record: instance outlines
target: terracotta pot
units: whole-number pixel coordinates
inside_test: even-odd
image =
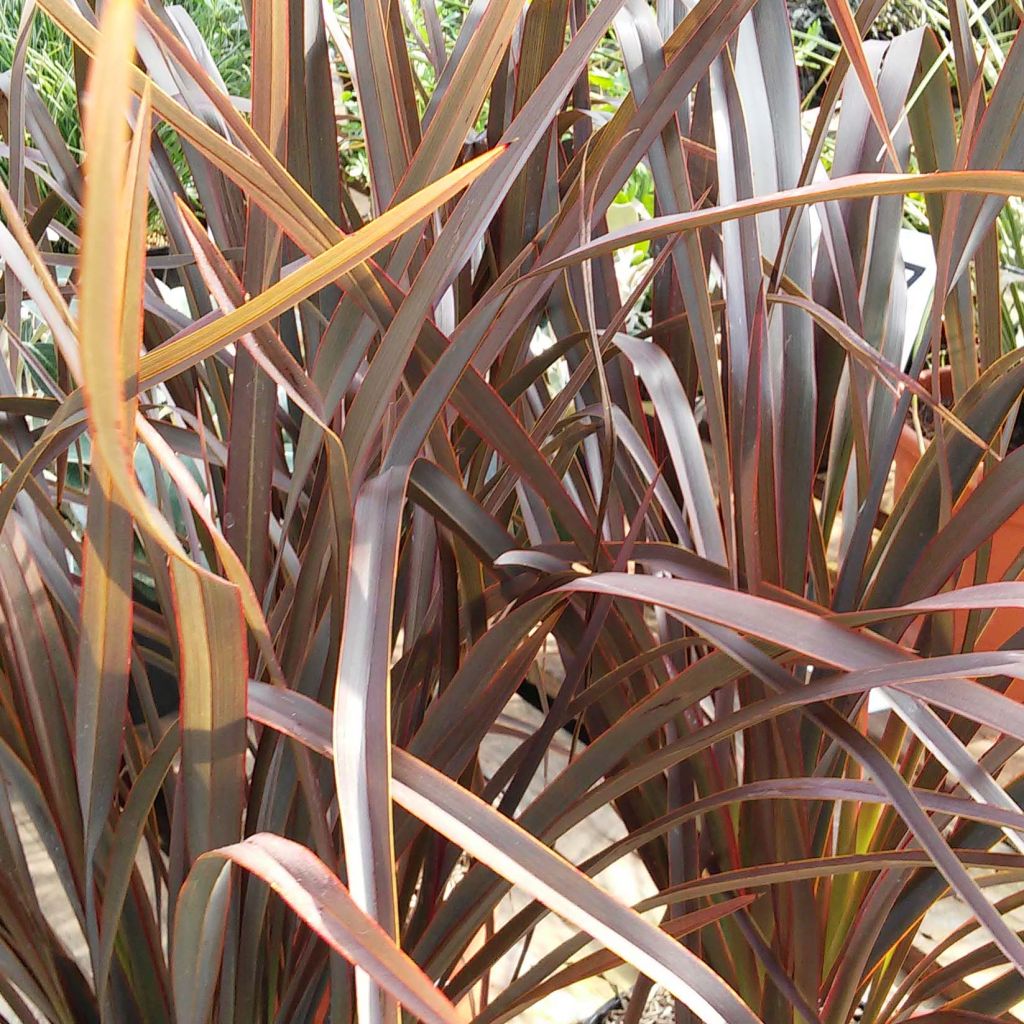
[[[993,536],[986,582],[1000,581],[1006,571],[1024,548],[1024,508],[1020,508]],[[1024,611],[1017,609],[999,609],[991,616],[976,645],[977,650],[995,650],[1024,626]],[[898,443],[894,463],[894,495],[899,497],[921,455],[917,433],[911,425],[905,425]],[[975,559],[972,555],[963,565],[954,586],[969,586],[973,584]],[[964,637],[968,616],[968,611],[956,611],[954,615],[955,634],[958,641]],[[945,396],[951,394],[952,386],[948,368],[942,368],[939,387]],[[1013,688],[1016,699],[1024,699],[1024,682],[1018,681]],[[921,378],[922,385],[931,389],[931,372],[927,371]],[[966,487],[964,497],[972,491],[980,478],[980,468],[977,476]]]

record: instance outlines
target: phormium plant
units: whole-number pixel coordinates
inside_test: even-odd
[[[999,650],[985,640],[993,609],[1024,608],[1024,552],[998,582],[985,572],[990,538],[1024,500],[1024,455],[1010,444],[1024,378],[1011,301],[1001,291],[1000,209],[1024,190],[1024,45],[994,50],[973,0],[933,4],[932,27],[864,43],[883,0],[828,0],[841,48],[804,133],[792,36],[783,0],[478,0],[454,18],[434,2],[250,0],[251,96],[233,98],[188,14],[155,0],[24,0],[0,117],[7,186],[0,190],[3,323],[0,374],[0,992],[10,1021],[87,1022],[509,1022],[546,994],[624,961],[639,971],[627,1018],[637,1022],[653,982],[673,994],[678,1020],[862,1022],[994,1020],[1024,997],[1024,943],[1006,918],[1024,893],[993,902],[985,888],[1024,872],[1024,784],[1004,770],[1024,740],[1022,630]],[[67,148],[26,68],[35,25],[71,41],[85,162]],[[910,193],[935,247],[936,297],[908,364],[903,364],[907,289],[898,236]],[[524,682],[543,692],[541,723],[490,776],[480,770],[480,745]],[[952,891],[986,940],[970,955],[921,944],[923,915]],[[501,987],[488,983],[497,961],[524,946],[545,914],[563,917],[579,934]],[[573,865],[552,847],[575,823],[610,805],[628,834]],[[927,448],[895,502],[888,483],[898,436],[919,409],[934,422]],[[630,908],[591,877],[635,851],[658,893]],[[45,847],[70,920],[60,928],[44,915],[25,849]],[[571,761],[536,794],[528,785],[566,728],[574,733]],[[610,99],[591,81],[595,58],[619,60],[630,91]],[[359,139],[370,196],[357,195],[341,160]],[[512,885],[534,901],[495,928],[493,910]],[[949,367],[950,401],[920,381],[924,368]],[[998,980],[973,989],[963,979],[994,966]],[[631,191],[642,168],[654,217]]]

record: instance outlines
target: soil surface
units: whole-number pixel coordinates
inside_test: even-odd
[[[674,1024],[674,1011],[673,1000],[669,991],[656,986],[651,992],[646,1004],[641,1020],[641,1024]],[[626,999],[624,997],[622,1007],[614,1010],[606,1016],[605,1020],[610,1024],[618,1024],[624,1020]]]

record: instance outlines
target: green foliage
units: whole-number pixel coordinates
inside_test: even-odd
[[[45,19],[37,19],[33,25],[27,64],[27,72],[37,92],[51,110],[67,145],[73,153],[81,155],[81,137],[72,59],[72,47],[66,35]],[[0,67],[11,68],[23,6],[20,0],[1,0],[0,5]]]
[[[40,17],[34,20],[26,64],[26,74],[36,93],[46,105],[62,138],[73,156],[82,159],[81,124],[75,80],[72,43],[49,19]],[[245,99],[250,95],[250,43],[242,6],[237,0],[183,0],[180,6],[188,15],[203,39],[230,94]],[[23,7],[23,0],[0,0],[0,68],[11,68]],[[179,174],[188,179],[188,169],[175,133],[162,127],[159,131],[161,139],[168,148]],[[158,231],[160,226],[155,219],[152,227]]]

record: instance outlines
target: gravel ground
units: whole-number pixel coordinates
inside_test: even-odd
[[[674,1021],[673,1000],[669,992],[657,985],[652,990],[647,1001],[641,1020],[641,1024],[670,1024]],[[624,1019],[625,1007],[628,1000],[624,995],[622,1008],[612,1010],[604,1019],[609,1024],[618,1024]]]

